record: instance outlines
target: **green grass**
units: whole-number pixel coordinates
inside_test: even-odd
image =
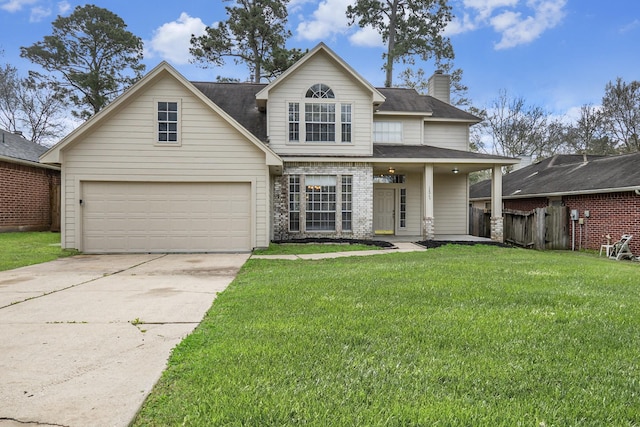
[[[254,250],[253,254],[258,255],[288,255],[311,254],[321,253],[342,252],[353,251],[376,250],[381,250],[382,248],[374,245],[356,244],[311,244],[289,243],[276,244],[272,243],[265,249],[258,249]]]
[[[54,260],[58,258],[77,254],[76,250],[63,250],[60,246],[60,234],[49,232],[15,232],[13,233],[0,233],[0,271],[12,269],[20,267]]]
[[[466,247],[450,245],[424,252],[307,261],[249,260],[231,285],[219,295],[200,326],[174,350],[165,373],[145,403],[134,424],[138,426],[592,426],[640,426],[640,264],[600,259],[591,255],[562,252],[541,252],[485,246]]]

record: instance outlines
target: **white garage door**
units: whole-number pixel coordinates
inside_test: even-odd
[[[160,183],[138,182],[82,182],[83,251],[87,253],[122,252],[209,252],[246,251],[251,249],[251,198],[250,183]]]

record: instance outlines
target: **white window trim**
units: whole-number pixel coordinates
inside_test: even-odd
[[[285,101],[285,115],[286,119],[285,129],[286,133],[284,137],[287,145],[301,145],[318,146],[343,145],[348,146],[353,145],[355,140],[356,126],[354,121],[356,104],[355,101],[342,101],[337,98],[326,99],[318,98],[303,98],[301,99],[294,99]],[[335,138],[331,141],[306,141],[306,124],[305,109],[306,104],[333,104],[335,107]],[[289,105],[292,103],[299,103],[299,140],[289,140]],[[342,141],[342,105],[351,105],[351,141]]]
[[[153,118],[153,141],[155,146],[160,147],[180,147],[182,144],[182,98],[176,98],[154,97],[152,110]],[[158,102],[173,102],[177,103],[177,141],[160,141],[158,137],[159,132],[158,127],[159,120],[158,119]]]
[[[404,142],[404,124],[402,121],[378,120],[374,120],[372,126],[372,138],[374,143],[382,143],[395,144],[399,144]],[[394,124],[398,124],[400,127],[400,141],[381,141],[376,139],[376,124],[383,124],[381,123]]]

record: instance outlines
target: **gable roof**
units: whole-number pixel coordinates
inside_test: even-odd
[[[543,197],[577,194],[605,193],[636,190],[640,188],[640,152],[630,154],[609,156],[557,155],[512,172],[503,176],[503,199],[516,198]],[[470,199],[485,199],[491,197],[491,184],[489,179],[475,184],[470,187]]]
[[[27,139],[22,136],[0,129],[0,156],[29,161],[34,162],[38,162],[39,156],[48,149]]]
[[[267,142],[267,131],[266,114],[258,109],[256,101],[256,94],[266,86],[266,84],[242,83],[224,83],[202,82],[192,82],[195,87],[255,136],[263,142]]]
[[[429,117],[433,119],[442,119],[469,122],[470,123],[479,123],[481,119],[458,108],[429,95],[421,95],[415,89],[403,88],[377,88],[386,98],[385,102],[379,106],[377,112],[382,113],[398,113],[421,114]]]
[[[230,124],[266,155],[266,164],[272,166],[282,166],[282,161],[279,156],[259,140],[256,136],[241,125],[231,116],[221,108],[164,60],[141,79],[103,109],[69,134],[40,157],[42,163],[60,163],[61,155],[61,150],[79,141],[83,135],[87,134],[93,126],[97,126],[120,109],[124,105],[146,87],[158,79],[168,75],[180,82],[186,89]]]
[[[259,108],[255,97],[269,84],[241,83],[191,82],[196,88],[260,140],[267,143],[267,121],[265,111]],[[421,95],[413,89],[401,88],[377,88],[387,99],[379,106],[378,111],[385,114],[412,115],[420,115],[434,119],[475,123],[482,120],[475,116],[428,95]]]
[[[55,170],[59,171],[60,167],[39,163],[39,156],[46,152],[47,148],[42,146],[27,139],[22,136],[0,129],[0,161],[25,165],[35,167]]]
[[[359,84],[369,90],[372,94],[374,104],[378,104],[384,101],[384,96],[374,87],[358,73],[347,63],[323,43],[321,42],[294,64],[272,82],[265,86],[256,96],[260,107],[265,103],[268,98],[270,90],[276,87],[286,80],[290,75],[294,73],[313,57],[322,53],[327,55],[339,66],[346,72],[352,76]]]

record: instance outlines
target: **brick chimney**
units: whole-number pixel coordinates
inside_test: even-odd
[[[432,76],[428,80],[428,93],[429,95],[449,104],[450,104],[450,77],[448,74],[444,74],[442,70],[436,70]]]

